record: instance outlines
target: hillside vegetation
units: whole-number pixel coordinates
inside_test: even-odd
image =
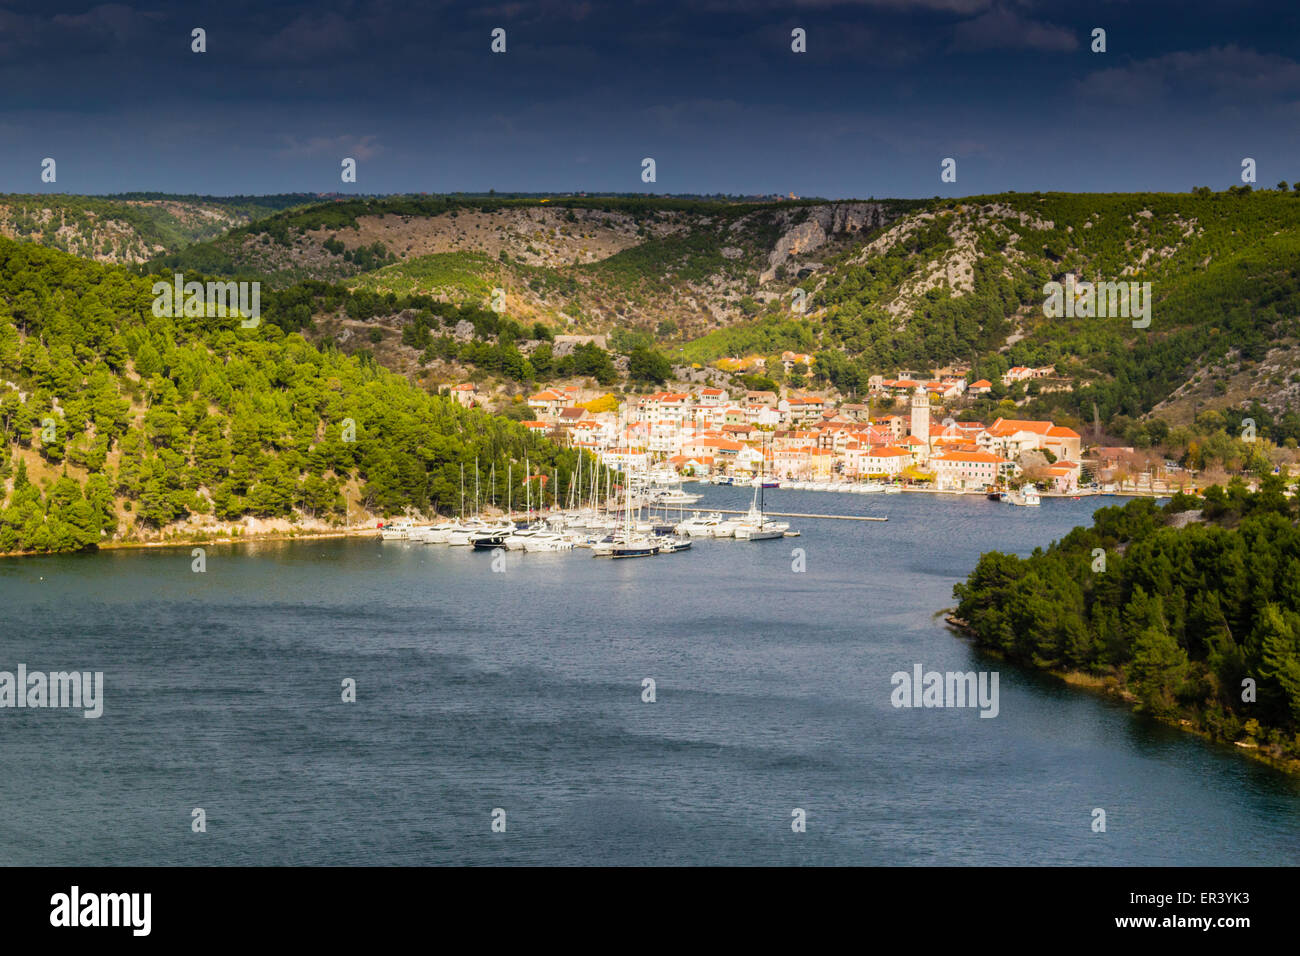
[[[509,465],[518,489],[526,457],[566,484],[578,453],[559,449],[519,426],[427,393],[361,355],[319,349],[270,320],[245,330],[237,317],[159,317],[152,314],[151,280],[41,247],[0,239],[0,491],[0,550],[74,550],[113,540],[140,540],[221,528],[252,518],[285,523],[342,523],[347,505],[375,514],[451,512],[459,507],[461,467],[496,475],[497,486],[483,493],[505,498]]]
[[[141,263],[162,253],[225,234],[229,229],[291,206],[313,202],[315,197],[304,194],[258,197],[225,197],[179,196],[157,193],[135,193],[104,197],[90,197],[52,194],[0,196],[0,235],[65,251],[86,258],[118,263]]]

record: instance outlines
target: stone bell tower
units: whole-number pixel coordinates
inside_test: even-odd
[[[918,386],[912,396],[911,401],[911,433],[915,438],[924,443],[927,458],[930,450],[930,401],[929,396],[924,387]]]

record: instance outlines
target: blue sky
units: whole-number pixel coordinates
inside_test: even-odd
[[[188,5],[0,3],[0,191],[95,193],[140,190],[217,194],[285,192],[601,191],[675,193],[788,193],[834,197],[965,195],[1006,190],[1181,190],[1238,183],[1242,157],[1257,159],[1260,186],[1300,177],[1300,4],[1275,2],[1021,2],[1017,0],[701,0],[696,3],[511,0],[491,4],[231,1]],[[338,164],[345,155],[358,160],[357,184],[341,184]],[[57,184],[40,183],[40,162],[57,159]],[[506,29],[507,53],[490,53],[491,30]],[[957,159],[957,183],[940,182],[940,162]],[[640,181],[642,158],[656,159],[657,183]],[[190,52],[194,27],[207,30],[207,53]],[[794,27],[807,30],[807,53],[790,51]],[[1091,31],[1106,29],[1107,52],[1091,52]]]

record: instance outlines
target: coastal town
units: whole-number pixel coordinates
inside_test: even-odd
[[[560,443],[590,451],[606,466],[634,474],[671,470],[681,477],[725,483],[763,478],[820,490],[864,484],[948,493],[981,493],[1029,486],[1044,495],[1117,492],[1161,493],[1181,486],[1180,478],[1162,469],[1134,467],[1134,448],[1086,447],[1080,432],[1052,421],[999,417],[990,421],[972,420],[962,409],[993,388],[992,383],[955,369],[939,369],[925,375],[905,369],[892,378],[873,376],[867,403],[838,403],[832,398],[798,390],[733,390],[712,386],[628,396],[620,402],[603,390],[564,384],[527,396],[530,418],[522,423]],[[1049,376],[1054,370],[1015,367],[1003,374],[1003,384]],[[452,385],[448,393],[469,406],[478,400],[475,384]],[[809,357],[786,353],[785,362],[811,361]]]

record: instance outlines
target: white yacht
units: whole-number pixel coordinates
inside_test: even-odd
[[[529,525],[515,530],[504,538],[503,545],[509,550],[527,550],[526,546],[528,541],[535,536],[543,532],[544,528],[537,525]]]
[[[559,532],[549,531],[538,531],[527,538],[522,546],[526,553],[567,551],[572,550],[575,545],[573,540],[568,536]]]
[[[471,537],[489,529],[487,523],[475,517],[458,522],[449,528],[447,543],[452,546],[468,546],[472,544]]]
[[[675,489],[667,489],[656,492],[651,490],[649,503],[656,506],[675,506],[696,504],[704,495],[684,491],[680,487]]]
[[[714,526],[713,533],[713,537],[720,538],[725,538],[734,537],[736,530],[742,522],[741,519],[727,519],[719,522]]]
[[[503,547],[507,537],[513,533],[515,529],[513,523],[505,522],[485,526],[469,535],[469,543],[477,550],[491,550]]]
[[[380,536],[383,541],[410,540],[414,528],[413,522],[408,519],[397,519],[391,522],[384,523],[380,530]]]
[[[693,537],[714,537],[717,528],[722,522],[722,517],[720,513],[715,512],[703,516],[697,513],[681,522],[674,529],[677,534]]]
[[[417,540],[423,543],[432,544],[447,544],[453,526],[449,524],[439,524],[418,529],[413,536],[413,540]]]

